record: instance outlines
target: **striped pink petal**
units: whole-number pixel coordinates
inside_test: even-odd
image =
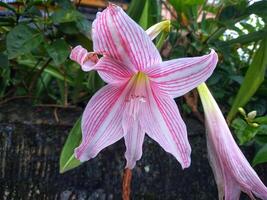
[[[107,83],[116,83],[125,82],[125,80],[129,79],[133,73],[133,71],[128,68],[122,63],[111,58],[107,56],[104,56],[100,59],[99,60],[96,54],[91,52],[87,52],[87,50],[80,46],[78,46],[73,49],[71,53],[70,58],[80,64],[83,70],[86,71],[97,70],[102,79]]]
[[[132,169],[135,167],[136,161],[137,161],[141,158],[142,154],[142,147],[144,139],[145,133],[140,124],[139,120],[134,120],[132,117],[131,124],[131,125],[126,133],[124,137],[126,148],[125,156],[127,161],[126,168]]]
[[[94,51],[111,57],[116,60],[123,62],[127,67],[137,70],[141,70],[154,64],[161,63],[161,57],[158,51],[153,43],[149,37],[141,27],[136,23],[119,7],[111,3],[105,10],[97,14],[97,17],[94,21],[92,27],[92,36],[94,48]]]
[[[75,149],[75,157],[81,161],[85,161],[95,157],[102,149],[114,143],[123,137],[123,132],[121,124],[124,105],[125,96],[123,93],[124,89],[122,86],[121,88],[110,85],[107,85],[96,93],[91,99],[86,107],[82,117],[82,142],[80,146]]]
[[[172,97],[176,97],[181,96],[196,87],[201,83],[205,81],[211,75],[213,71],[216,66],[218,58],[216,53],[213,49],[210,54],[204,56],[198,57],[186,58],[176,59],[168,61],[163,62],[150,68],[145,71],[149,76],[153,82],[157,83],[160,88],[164,91],[168,92]]]
[[[235,142],[233,137],[221,112],[216,102],[209,91],[205,84],[201,84],[198,88],[201,99],[205,113],[207,130],[208,149],[210,160],[211,165],[213,169],[218,187],[220,200],[239,200],[240,192],[242,191],[246,193],[253,199],[255,199],[252,194],[262,199],[267,199],[267,189],[249,163]]]
[[[119,61],[117,61],[107,56],[103,56],[95,66],[95,71],[96,69],[102,79],[107,83],[123,83],[129,79],[133,75],[133,71],[132,71]]]
[[[148,95],[146,104],[142,108],[140,119],[141,124],[147,134],[154,140],[160,144],[160,145],[165,151],[170,153],[180,162],[183,169],[189,167],[191,160],[190,161],[191,148],[188,140],[186,127],[181,117],[177,106],[175,102],[172,98],[167,95],[163,94],[155,85],[151,85],[151,89],[149,88],[147,89]]]
[[[72,49],[70,56],[70,59],[76,62],[81,65],[82,70],[85,71],[91,71],[94,67],[94,66],[98,61],[98,57],[96,53],[92,52],[88,52],[86,49],[79,45]]]

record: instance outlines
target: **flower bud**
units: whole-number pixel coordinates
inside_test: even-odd
[[[240,113],[241,114],[244,116],[246,116],[246,111],[241,107],[239,107],[238,110]]]
[[[167,33],[170,32],[171,23],[170,20],[166,20],[161,22],[160,22],[152,26],[148,29],[147,28],[146,32],[149,36],[151,39],[152,40],[156,38],[162,31]]]
[[[249,112],[247,116],[249,120],[253,120],[256,116],[257,115],[257,111],[254,110],[254,111]]]

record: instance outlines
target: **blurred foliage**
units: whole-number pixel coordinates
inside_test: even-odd
[[[132,0],[127,11],[130,16],[145,29],[164,19],[162,13],[172,19],[172,28],[169,34],[164,33],[154,41],[161,52],[163,59],[169,59],[207,54],[211,48],[216,50],[219,56],[219,63],[213,75],[207,82],[223,111],[228,114],[228,121],[232,123],[232,127],[240,144],[245,145],[253,144],[258,152],[253,161],[254,165],[267,161],[267,133],[266,129],[267,103],[266,57],[267,51],[267,0],[262,0],[254,3],[247,0],[213,0]],[[77,64],[69,60],[68,56],[72,47],[81,44],[90,51],[92,50],[92,42],[90,36],[91,24],[70,0],[21,0],[18,7],[0,2],[1,9],[0,28],[0,102],[13,97],[25,96],[33,99],[35,103],[49,103],[67,106],[85,102],[104,84],[96,72],[83,73]],[[69,150],[62,150],[66,152],[66,158],[62,158],[61,167],[62,172],[67,170],[79,164],[74,159]],[[258,116],[250,120],[247,115],[236,116],[239,107],[243,107],[247,110],[256,110]],[[73,152],[74,146],[67,145]],[[74,126],[75,132],[80,133]]]
[[[0,6],[5,9],[1,11],[0,24],[0,61],[1,65],[0,72],[0,99],[7,99],[10,97],[25,96],[33,99],[35,103],[54,103],[66,106],[70,104],[76,104],[88,99],[99,88],[104,84],[95,72],[87,73],[83,73],[78,65],[68,59],[71,48],[76,45],[81,44],[89,50],[92,50],[92,42],[90,38],[90,32],[91,22],[88,21],[83,14],[78,11],[74,4],[67,0],[48,0],[44,1],[36,0],[25,0],[19,2],[15,5],[8,4],[1,2]]]

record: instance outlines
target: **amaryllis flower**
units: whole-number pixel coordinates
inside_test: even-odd
[[[206,85],[203,82],[198,88],[201,99],[204,109],[206,122],[207,134],[207,142],[209,159],[216,181],[218,189],[219,195],[219,200],[238,200],[240,196],[241,190],[249,195],[251,199],[254,199],[253,194],[262,199],[267,199],[267,189],[249,163],[235,142],[233,137],[221,112],[216,102],[209,91]]]
[[[217,62],[217,54],[212,50],[210,54],[200,57],[177,59],[163,62],[159,53],[150,38],[143,29],[130,18],[127,15],[120,7],[111,4],[102,12],[97,14],[92,26],[92,36],[94,52],[88,52],[79,45],[72,50],[70,58],[79,63],[84,71],[96,70],[102,78],[107,84],[94,95],[89,102],[83,114],[82,121],[82,143],[75,151],[75,156],[81,161],[85,161],[95,157],[102,149],[114,143],[123,137],[126,145],[126,151],[125,156],[127,160],[126,167],[132,169],[135,165],[136,161],[140,159],[142,154],[142,146],[144,139],[145,133],[162,146],[164,150],[172,154],[181,164],[183,169],[190,165],[190,157],[191,149],[188,141],[186,127],[181,117],[176,104],[173,98],[180,96],[194,88],[209,77],[213,71]],[[98,60],[98,55],[102,56]]]

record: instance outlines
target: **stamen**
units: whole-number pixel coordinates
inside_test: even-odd
[[[138,116],[141,104],[146,102],[146,88],[148,83],[148,79],[147,75],[142,72],[139,72],[135,75],[134,75],[130,81],[129,85],[130,87],[128,95],[126,97],[126,106],[128,111],[128,115],[132,117],[133,117],[134,121]]]

